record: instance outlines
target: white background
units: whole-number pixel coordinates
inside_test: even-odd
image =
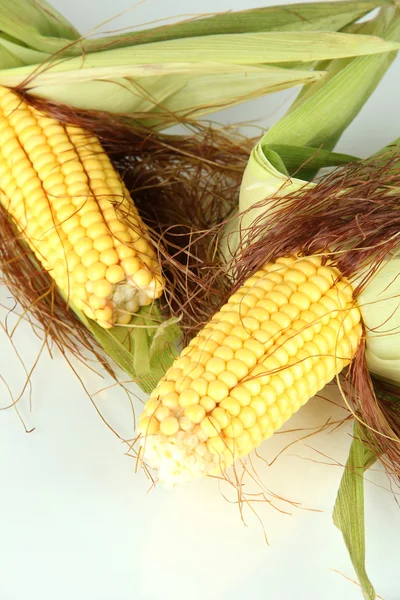
[[[276,507],[292,513],[284,515],[262,501],[253,505],[259,519],[245,505],[243,526],[234,490],[208,479],[167,492],[158,487],[149,491],[150,484],[142,473],[135,473],[135,461],[126,455],[127,448],[104,425],[77,379],[61,356],[55,351],[51,360],[46,349],[33,376],[32,410],[27,391],[18,406],[28,429],[35,428],[27,435],[14,410],[0,412],[0,600],[166,600],[267,600],[361,600],[360,588],[339,574],[355,577],[341,537],[331,522],[331,512],[350,442],[350,428],[347,424],[329,435],[322,433],[290,447],[271,467],[258,458],[256,468],[261,481],[270,493],[302,504],[298,509],[283,501],[275,500]],[[396,568],[399,561],[398,541],[400,514],[382,470],[378,467],[368,472],[366,485],[367,567],[378,593],[386,600],[400,600],[400,585]],[[365,157],[398,136],[398,120],[400,63],[398,59],[357,119],[346,132],[337,149]],[[102,30],[110,30],[173,15],[265,6],[266,1],[224,0],[148,0]],[[132,5],[129,0],[52,0],[53,4],[83,32]],[[266,128],[281,116],[297,92],[291,91],[252,102],[250,107],[234,108],[217,117],[228,122],[254,119]],[[126,437],[134,435],[129,403],[122,391],[114,388],[95,396],[104,415]],[[346,412],[323,399],[314,399],[290,422],[290,428],[319,428],[329,419],[342,419]],[[18,397],[25,374],[4,332],[0,332],[0,374]],[[41,343],[26,325],[20,326],[14,339],[28,368],[32,365]],[[293,439],[308,432],[277,435],[262,447],[261,456],[269,461]],[[80,372],[91,393],[112,383],[81,367]],[[11,308],[13,304],[10,291],[0,286],[0,303]],[[260,488],[247,476],[245,491],[259,494]],[[6,406],[9,400],[5,386],[0,384],[0,407]],[[325,395],[340,403],[337,392],[331,388]],[[7,311],[0,309],[3,325]],[[270,544],[265,542],[262,524]]]

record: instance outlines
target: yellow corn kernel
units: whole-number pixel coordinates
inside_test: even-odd
[[[221,428],[224,428],[228,426],[230,422],[231,418],[229,414],[220,406],[218,406],[212,411],[212,415],[218,422]]]
[[[142,436],[146,436],[156,434],[159,430],[159,423],[155,417],[153,417],[145,416],[140,422],[139,429]]]
[[[218,380],[222,382],[230,389],[237,385],[238,381],[238,378],[236,374],[231,372],[232,371],[223,371],[217,376]]]
[[[184,408],[193,405],[197,404],[200,402],[200,398],[199,394],[195,391],[190,389],[185,389],[187,390],[182,391],[179,396],[179,402],[180,406]]]
[[[208,384],[209,382],[205,379],[201,377],[192,380],[192,382],[189,387],[198,393],[200,397],[205,398],[203,397],[207,396]]]
[[[106,268],[104,275],[108,282],[112,284],[116,284],[121,282],[125,279],[125,274],[122,267],[121,266],[117,264],[107,267],[107,264],[105,264]],[[100,256],[100,261],[101,259],[101,254]]]
[[[207,437],[214,437],[218,435],[221,431],[221,427],[217,419],[211,416],[207,416],[201,421],[200,426],[202,430]]]
[[[222,408],[228,413],[233,416],[235,416],[239,415],[241,410],[241,406],[238,400],[234,398],[230,397],[228,397],[218,404]]]
[[[165,435],[170,436],[176,434],[179,429],[179,420],[174,417],[171,416],[166,418],[160,423],[160,431]]]
[[[237,417],[232,417],[232,418],[229,425],[223,430],[224,433],[227,438],[238,438],[243,432],[243,425],[239,418]]]
[[[185,408],[184,414],[191,422],[196,424],[201,423],[204,419],[206,415],[206,411],[203,406],[197,405],[196,403]]]
[[[211,398],[207,396],[201,397],[200,404],[208,413],[212,411],[216,406],[216,402]]]
[[[212,399],[217,403],[219,403],[227,397],[229,393],[229,389],[227,385],[223,382],[219,380],[214,380],[209,383],[208,388],[208,396]]]

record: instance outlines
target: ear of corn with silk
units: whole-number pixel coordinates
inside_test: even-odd
[[[68,302],[104,328],[127,323],[140,306],[147,305],[162,294],[164,284],[156,256],[145,227],[124,185],[96,137],[77,127],[62,124],[31,107],[9,89],[0,87],[0,202],[12,217],[21,235],[31,248],[42,265],[50,274]]]
[[[323,264],[321,256],[281,258],[264,266],[241,287],[184,350],[160,382],[146,404],[140,420],[139,431],[144,438],[142,452],[146,462],[159,470],[160,479],[167,487],[208,474],[215,474],[250,452],[275,431],[350,362],[356,351],[361,337],[360,313],[354,302],[352,287],[337,269]]]

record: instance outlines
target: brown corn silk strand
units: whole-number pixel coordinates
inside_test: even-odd
[[[282,197],[270,198],[264,201],[266,209],[265,216],[258,218],[244,234],[247,244],[239,249],[231,264],[235,283],[233,292],[240,287],[248,277],[264,264],[281,256],[297,253],[302,255],[323,254],[347,277],[359,277],[360,282],[355,291],[356,297],[373,277],[387,256],[400,250],[400,173],[399,148],[396,152],[390,151],[374,158],[337,169],[317,182],[315,187],[305,187],[301,190]],[[343,381],[342,388],[349,404],[363,427],[365,440],[397,477],[400,476],[400,390],[393,388],[389,391],[381,384],[371,378],[366,361],[364,339]],[[327,253],[328,247],[333,252]]]

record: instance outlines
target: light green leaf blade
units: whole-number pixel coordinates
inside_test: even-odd
[[[267,218],[273,223],[273,215],[277,208],[275,202],[279,198],[314,185],[303,179],[296,172],[307,160],[313,168],[319,168],[344,164],[358,159],[352,156],[323,150],[316,148],[309,148],[283,144],[277,144],[265,145],[263,137],[253,149],[243,176],[240,192],[238,218],[229,220],[228,225],[225,229],[225,237],[222,244],[223,255],[228,259],[241,243],[247,244],[247,231],[255,221],[262,219],[265,225]],[[267,202],[269,198],[273,199],[271,205]]]
[[[4,63],[0,54],[0,68],[4,69],[13,67],[31,65],[37,63],[43,62],[49,59],[52,55],[37,51],[4,38],[0,33],[0,46],[10,53],[15,59],[15,64],[8,67]]]
[[[308,183],[295,177],[289,177],[285,166],[278,153],[264,145],[260,141],[256,144],[251,153],[242,179],[239,200],[239,205],[237,213],[229,219],[225,228],[223,237],[220,243],[220,252],[228,263],[241,244],[245,245],[249,242],[248,232],[254,222],[261,219],[265,223],[267,218],[272,221],[276,206],[267,202],[271,197],[275,201],[280,197],[301,189]]]
[[[396,52],[390,52],[385,54],[358,58],[342,61],[333,61],[328,68],[328,75],[326,80],[309,88],[302,97],[287,114],[266,133],[263,138],[263,144],[274,144],[279,143],[317,147],[321,146],[325,149],[332,149],[344,131],[361,109],[374,90],[396,56]],[[399,13],[397,10],[383,34],[386,40],[400,40],[400,22]],[[376,27],[381,34],[380,24],[376,21]]]
[[[187,20],[173,24],[142,30],[102,37],[98,39],[89,39],[84,41],[85,52],[95,52],[112,47],[122,47],[168,40],[222,34],[245,33],[269,31],[337,31],[365,15],[376,7],[389,3],[384,1],[344,2],[320,2],[267,7],[234,12],[222,13],[209,17]],[[75,46],[68,51],[72,56],[81,53],[80,47]]]
[[[376,457],[362,442],[362,436],[358,424],[354,424],[354,437],[338,493],[333,513],[333,519],[334,523],[342,533],[347,548],[366,600],[374,600],[376,596],[375,591],[368,577],[365,567],[365,534],[364,511],[364,483],[363,476],[365,471],[375,463]]]
[[[171,317],[160,324],[156,331],[152,336],[149,355],[150,359],[150,363],[157,363],[160,357],[164,353],[166,344],[173,345],[180,336],[180,331],[178,325],[179,319],[175,317]]]
[[[213,74],[180,74],[132,79],[117,79],[113,81],[85,81],[75,85],[64,83],[61,76],[58,85],[47,85],[35,87],[29,90],[37,96],[78,108],[100,110],[127,115],[149,127],[162,128],[176,122],[178,118],[195,118],[229,106],[233,106],[247,100],[280,90],[314,81],[324,74],[311,71],[288,70],[275,67],[266,67],[261,71],[246,70]]]
[[[360,18],[378,6],[390,4],[390,0],[369,0],[356,2],[316,3],[286,5],[279,7],[268,7],[213,15],[209,17],[197,18],[143,30],[138,30],[97,37],[93,39],[82,39],[76,29],[60,14],[44,0],[18,0],[12,3],[7,0],[0,0],[0,29],[22,43],[34,49],[53,54],[62,51],[63,56],[80,56],[83,48],[85,54],[104,50],[177,39],[206,36],[218,34],[247,33],[274,31],[337,31]],[[79,39],[79,43],[70,43]]]
[[[331,55],[345,55],[349,53],[379,52],[388,47],[381,39],[373,37],[331,33],[272,33],[207,36],[200,38],[174,40],[148,45],[136,46],[134,50],[124,48],[77,58],[53,63],[40,68],[34,65],[0,72],[0,84],[11,86],[23,85],[34,94],[79,108],[110,110],[127,114],[153,111],[159,105],[163,106],[164,111],[177,112],[179,117],[188,116],[195,118],[226,106],[230,106],[265,93],[316,80],[321,77],[321,73],[268,66],[263,65],[269,58],[279,60],[284,56],[307,59]],[[182,54],[186,63],[185,69],[193,69],[191,73],[178,73],[165,75],[166,79],[154,78],[154,72],[167,72],[175,68],[182,71]],[[144,73],[150,81],[143,81],[137,76]],[[141,109],[134,105],[140,97]],[[26,78],[33,73],[34,77],[26,83]],[[171,120],[157,127],[169,126]],[[235,53],[230,50],[234,41]],[[314,43],[310,45],[310,34]],[[114,85],[115,91],[109,88]]]
[[[396,255],[388,256],[374,276],[360,294],[358,300],[363,319],[367,329],[366,358],[369,370],[377,377],[386,381],[396,386],[400,386],[400,313],[399,308],[400,286],[400,252]]]
[[[139,316],[135,321],[136,326],[134,332],[134,344],[133,351],[131,354],[133,368],[139,381],[143,380],[143,376],[150,373],[150,347],[149,349],[150,342],[144,319],[143,321]]]
[[[235,34],[207,36],[195,38],[178,39],[155,43],[138,45],[133,48],[120,48],[87,54],[73,58],[61,58],[46,66],[46,73],[65,73],[77,70],[88,71],[88,77],[93,77],[93,69],[108,67],[118,68],[137,65],[164,65],[178,63],[202,63],[255,66],[270,63],[295,62],[307,62],[336,58],[386,53],[399,48],[400,43],[387,41],[375,36],[371,36],[330,32],[278,32],[274,31],[248,34]],[[33,72],[33,67],[22,67],[7,75],[16,79],[9,79],[5,73],[1,73],[1,81],[7,85],[16,85]]]
[[[395,9],[386,7],[385,9],[380,11],[373,19],[359,23],[355,23],[345,27],[343,30],[344,33],[354,33],[366,35],[376,35],[383,37],[393,18]],[[320,61],[313,65],[316,70],[326,70],[328,75],[325,82],[332,78],[350,63],[352,59],[339,59],[330,61]],[[304,86],[290,107],[288,113],[296,109],[301,104],[316,93],[323,85]]]
[[[289,69],[265,65],[246,65],[232,63],[210,62],[186,62],[148,63],[131,64],[127,62],[93,65],[80,66],[62,71],[53,68],[49,65],[36,65],[26,68],[10,69],[0,72],[0,79],[3,85],[12,86],[18,86],[22,84],[26,90],[33,91],[42,86],[48,87],[62,85],[73,85],[95,81],[119,82],[124,79],[137,81],[138,78],[149,78],[172,75],[191,75],[196,77],[211,74],[243,74],[247,75],[260,74],[270,74],[272,78],[280,80],[288,79],[314,81],[318,80],[325,72],[294,69]],[[25,82],[26,77],[32,77],[32,79]]]
[[[180,331],[176,324],[176,320],[163,321],[161,314],[157,306],[153,304],[152,308],[146,307],[142,308],[133,318],[129,327],[114,327],[110,329],[103,329],[96,322],[86,318],[80,311],[74,309],[77,315],[89,330],[106,353],[107,357],[112,359],[144,392],[150,393],[154,388],[167,369],[172,363],[177,351],[175,346],[180,335]],[[156,345],[153,347],[154,339]]]
[[[0,31],[5,32],[14,40],[18,40],[23,44],[40,51],[52,53],[58,51],[72,41],[79,38],[79,33],[63,16],[44,0],[0,0]]]
[[[400,313],[399,309],[400,287],[400,253],[397,251],[386,257],[370,281],[362,290],[358,297],[358,303],[367,332],[366,359],[369,371],[378,379],[384,381],[394,387],[400,387]],[[400,165],[400,138],[398,138],[372,156],[374,162],[381,157],[385,161],[391,158],[391,171],[398,172]],[[362,282],[363,276],[362,272],[354,281],[355,286]]]
[[[6,69],[18,67],[24,64],[20,59],[11,52],[2,44],[0,39],[0,69]]]
[[[299,171],[299,169],[305,166],[309,169],[313,169],[317,170],[328,167],[343,165],[360,160],[359,158],[351,155],[333,152],[319,148],[316,148],[283,144],[272,144],[263,148],[264,152],[268,149],[273,151],[279,155],[288,173],[291,175]]]

